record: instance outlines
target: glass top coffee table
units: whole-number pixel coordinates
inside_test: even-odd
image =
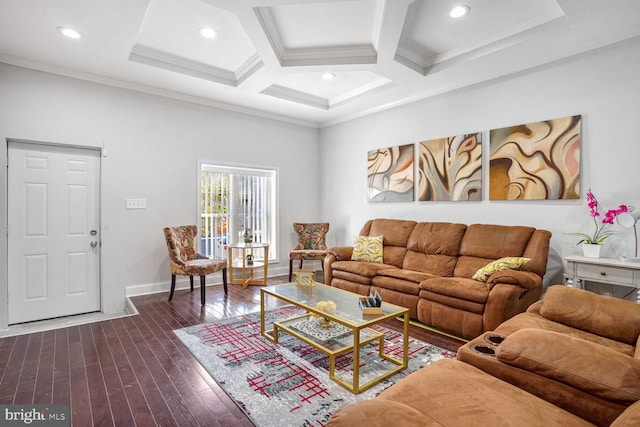
[[[301,286],[293,283],[270,286],[261,289],[261,334],[272,342],[278,343],[278,335],[281,330],[299,339],[329,356],[329,375],[331,379],[353,393],[357,394],[372,387],[387,378],[407,368],[408,364],[408,347],[409,309],[383,302],[382,307],[382,314],[363,314],[359,304],[360,295],[318,283],[313,286]],[[360,385],[360,351],[362,346],[378,340],[380,357],[390,362],[391,368]],[[385,334],[370,327],[379,323],[400,316],[404,322],[402,360],[385,353]],[[275,298],[304,309],[305,313],[274,321],[272,329],[267,330],[265,323],[265,304],[268,298]],[[335,375],[336,357],[349,352],[353,353],[352,377],[350,381]],[[336,305],[336,312],[328,313],[315,307],[319,301],[334,301]]]

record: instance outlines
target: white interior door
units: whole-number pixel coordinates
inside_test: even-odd
[[[99,198],[100,152],[96,150],[53,146],[10,141],[8,149],[8,315],[10,324],[96,311],[100,310],[100,273]]]

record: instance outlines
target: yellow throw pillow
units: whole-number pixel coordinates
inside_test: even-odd
[[[383,263],[383,235],[378,236],[358,236],[354,237],[354,247],[351,260],[378,263]]]
[[[504,257],[490,263],[475,272],[472,278],[479,281],[485,281],[494,273],[498,271],[509,270],[519,270],[528,264],[531,260],[530,258],[518,257]]]

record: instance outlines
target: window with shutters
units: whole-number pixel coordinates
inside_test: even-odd
[[[200,225],[201,253],[211,258],[225,259],[227,255],[227,244],[233,242],[242,242],[246,234],[251,235],[254,242],[267,242],[270,246],[270,259],[274,260],[277,253],[276,230],[276,185],[277,173],[275,169],[219,165],[200,162]]]

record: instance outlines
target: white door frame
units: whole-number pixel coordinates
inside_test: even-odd
[[[16,143],[31,144],[96,151],[99,153],[100,172],[99,172],[96,197],[98,202],[98,235],[102,236],[102,208],[101,200],[102,166],[103,148],[99,146],[69,144],[13,138],[5,138],[4,150],[0,150],[0,159],[5,170],[0,175],[0,221],[4,226],[4,231],[0,233],[0,330],[4,330],[8,329],[8,242],[7,234],[8,226],[8,168],[8,150],[10,142]],[[98,257],[98,273],[100,304],[100,312],[103,312],[104,296],[102,270],[102,247]]]

